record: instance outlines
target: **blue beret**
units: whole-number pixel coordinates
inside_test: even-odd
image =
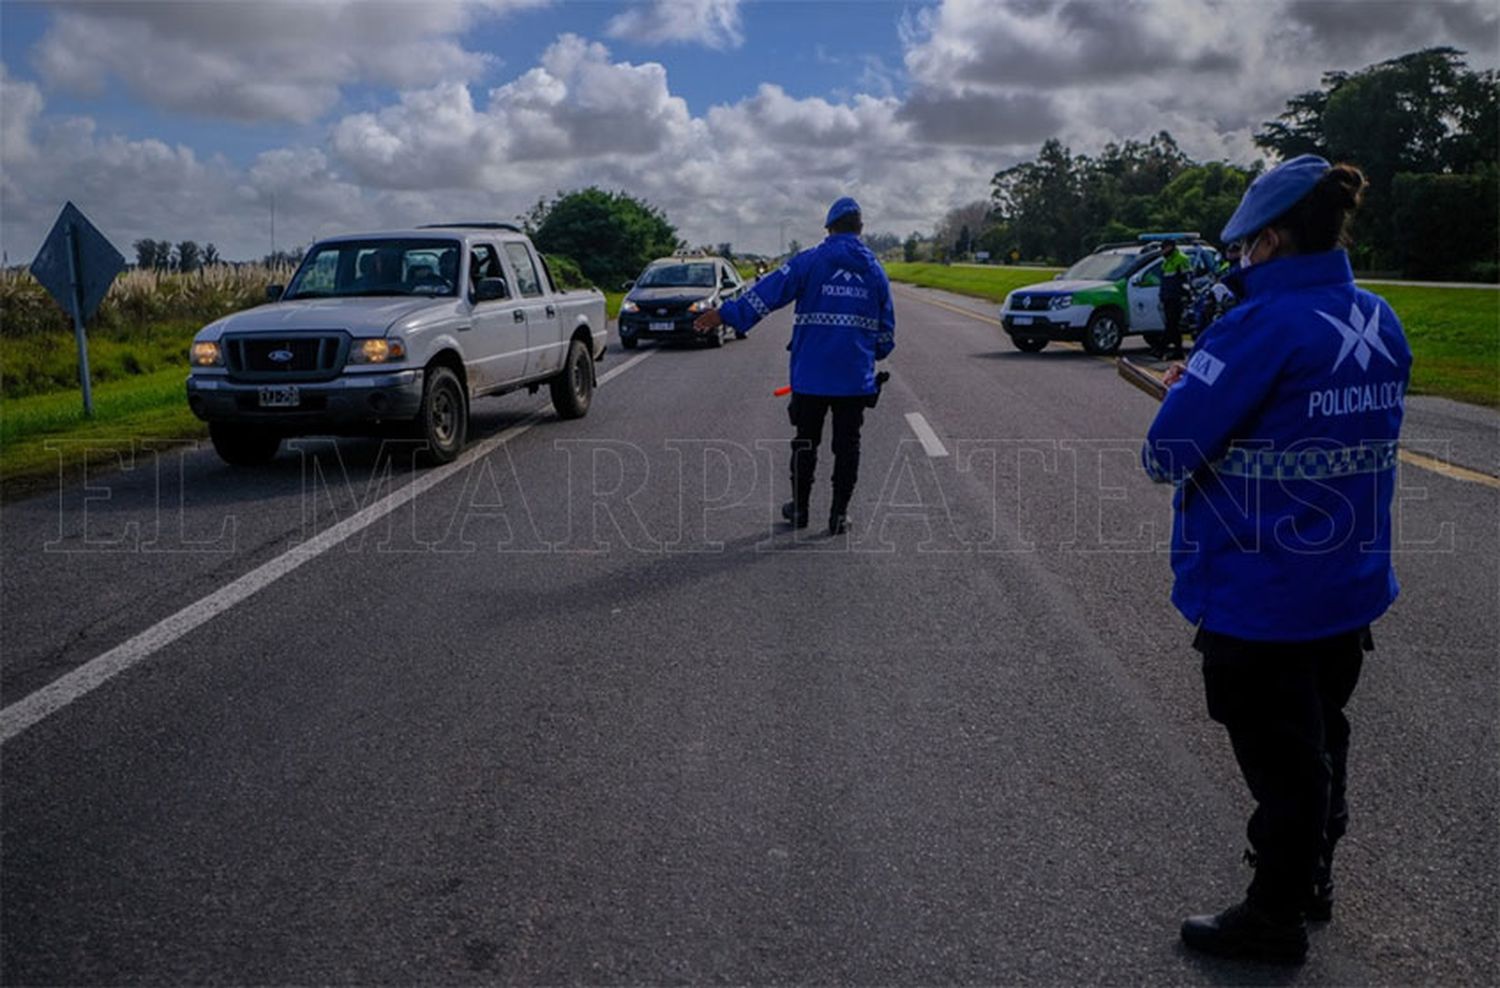
[[[1289,160],[1262,174],[1250,185],[1234,213],[1221,233],[1221,242],[1227,245],[1264,229],[1308,194],[1331,167],[1328,161],[1316,155],[1305,154]]]
[[[842,197],[835,201],[830,207],[824,224],[825,228],[830,226],[840,218],[846,215],[860,213],[861,209],[858,203],[851,197]]]

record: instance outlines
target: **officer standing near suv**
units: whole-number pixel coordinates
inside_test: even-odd
[[[1177,360],[1183,358],[1181,325],[1184,300],[1192,267],[1191,261],[1173,240],[1165,242],[1161,272],[1160,297],[1163,309],[1165,328],[1158,349],[1153,350],[1153,354],[1161,359]]]
[[[791,258],[782,268],[760,279],[741,296],[699,316],[693,325],[699,333],[714,331],[725,322],[742,335],[771,312],[795,301],[795,317],[790,349],[791,417],[797,433],[792,442],[791,471],[793,498],[783,506],[783,515],[796,529],[808,526],[815,467],[825,419],[832,413],[833,490],[829,516],[829,534],[841,534],[849,528],[848,507],[857,481],[864,410],[879,396],[875,362],[887,358],[894,348],[895,317],[888,279],[876,256],[859,239],[863,228],[860,206],[852,197],[842,197],[832,204],[824,221],[828,235],[822,243]]]
[[[1309,948],[1305,920],[1331,916],[1333,851],[1346,826],[1345,780],[1350,728],[1343,710],[1357,684],[1373,623],[1398,594],[1391,558],[1397,447],[1412,356],[1399,321],[1385,300],[1355,286],[1343,237],[1366,184],[1359,169],[1303,154],[1265,173],[1250,186],[1221,237],[1239,248],[1241,270],[1229,280],[1242,301],[1203,333],[1187,366],[1175,365],[1165,379],[1169,389],[1141,455],[1152,479],[1175,484],[1172,602],[1197,629],[1208,714],[1225,728],[1256,807],[1247,827],[1255,873],[1244,900],[1217,914],[1188,917],[1180,932],[1188,947],[1218,954],[1298,964]]]

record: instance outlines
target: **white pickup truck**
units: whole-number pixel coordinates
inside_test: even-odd
[[[288,285],[268,287],[269,304],[227,316],[203,328],[193,340],[187,395],[192,412],[208,423],[214,448],[229,464],[252,465],[274,458],[284,437],[313,434],[377,434],[396,429],[426,441],[426,455],[435,462],[450,462],[464,447],[471,399],[546,384],[559,416],[572,419],[587,414],[596,381],[594,366],[606,350],[605,302],[598,290],[557,292],[546,266],[525,234],[511,225],[475,223],[330,238],[314,244]]]

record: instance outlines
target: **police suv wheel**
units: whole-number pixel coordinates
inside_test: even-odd
[[[712,348],[722,348],[725,342],[724,331],[724,327],[721,325],[713,330],[708,336],[707,341],[707,345]]]
[[[1088,322],[1083,338],[1083,345],[1086,351],[1093,355],[1113,355],[1119,348],[1124,328],[1120,315],[1114,310],[1104,309],[1095,312]]]

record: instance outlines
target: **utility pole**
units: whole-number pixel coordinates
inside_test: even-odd
[[[275,226],[275,194],[273,189],[270,194],[270,239],[271,247],[270,254],[273,264],[275,260],[276,249]]]

